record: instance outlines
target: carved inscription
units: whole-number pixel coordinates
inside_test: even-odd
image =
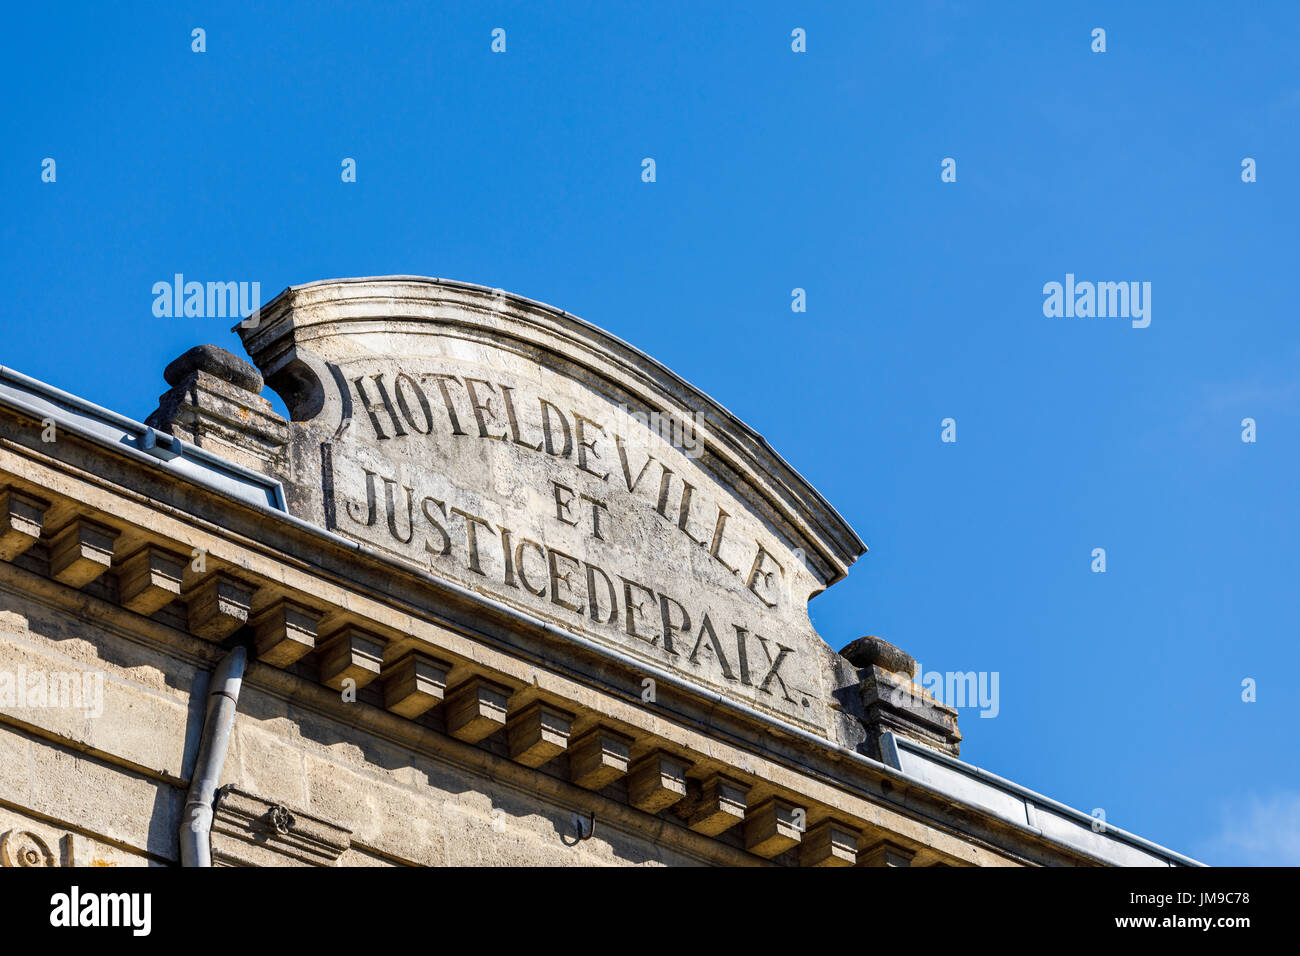
[[[780,639],[784,618],[795,619],[790,576],[800,571],[781,544],[673,447],[654,436],[621,407],[582,393],[566,396],[499,372],[372,363],[345,371],[352,418],[345,437],[330,455],[338,530],[393,550],[432,569],[544,613],[571,627],[591,630],[666,665],[750,691],[750,697],[792,714],[807,706],[797,678],[797,652]]]

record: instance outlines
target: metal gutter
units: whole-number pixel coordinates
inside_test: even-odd
[[[59,428],[174,472],[180,476],[250,504],[287,512],[284,494],[280,482],[229,461],[203,449],[11,369],[0,366],[0,401],[40,421],[52,418]]]
[[[1105,822],[1100,822],[1091,816],[1007,779],[905,737],[886,732],[882,734],[881,748],[888,765],[922,782],[925,787],[957,796],[963,803],[974,806],[1042,839],[1065,844],[1087,855],[1111,864],[1120,862],[1097,851],[1097,836],[1107,836],[1147,855],[1159,858],[1171,866],[1204,867],[1203,863]],[[1059,840],[1043,829],[1051,819],[1040,817],[1040,811],[1063,818],[1083,832]],[[938,786],[926,764],[939,767],[969,779],[970,783],[947,787]],[[1006,800],[991,799],[995,795],[1011,797],[1020,806],[1017,813],[1008,812]],[[981,793],[981,787],[994,793]]]

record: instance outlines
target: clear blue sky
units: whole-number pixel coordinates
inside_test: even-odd
[[[139,419],[154,409],[168,360],[201,341],[242,351],[226,320],[153,318],[151,285],[172,276],[261,282],[264,302],[288,285],[330,277],[410,273],[495,285],[586,317],[658,358],[752,424],[844,514],[872,548],[845,580],[812,603],[814,623],[835,649],[867,632],[895,641],[930,669],[999,672],[999,716],[962,711],[965,759],[1210,863],[1300,863],[1300,775],[1296,745],[1300,571],[1296,169],[1300,156],[1300,8],[1293,4],[1147,3],[575,4],[307,4],[19,4],[6,12],[0,196],[5,312],[0,362]],[[1069,273],[1081,280],[1152,282],[1152,322],[1044,317],[1042,286]],[[507,53],[490,52],[492,28],[507,29]],[[942,418],[957,420],[957,443],[940,443]],[[341,183],[342,158],[357,159],[358,182]],[[790,311],[792,288],[807,289],[807,313]],[[957,159],[957,183],[939,181],[944,157]],[[1258,182],[1241,182],[1242,158],[1257,160]],[[1242,418],[1257,420],[1258,442],[1241,442]],[[641,182],[642,158],[657,160],[657,183]],[[790,51],[793,28],[807,30],[807,53]],[[192,28],[205,28],[207,52],[191,53]],[[1095,547],[1106,548],[1107,573],[1090,571]],[[1106,29],[1106,53],[1091,52],[1093,27]],[[1242,679],[1258,681],[1257,702],[1242,702]],[[56,159],[57,182],[41,182],[43,158]]]

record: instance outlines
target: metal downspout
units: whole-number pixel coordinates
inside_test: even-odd
[[[183,812],[179,836],[181,863],[183,867],[211,867],[210,835],[213,819],[213,805],[228,747],[242,681],[247,660],[247,650],[242,646],[236,646],[224,656],[212,673],[201,739],[195,767]]]

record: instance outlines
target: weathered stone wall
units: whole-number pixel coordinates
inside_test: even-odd
[[[31,594],[0,587],[0,670],[28,675],[94,674],[102,679],[102,703],[85,696],[77,706],[0,707],[0,833],[12,832],[13,854],[34,847],[53,865],[135,865],[177,862],[177,835],[186,782],[192,769],[213,648],[191,638],[169,647],[86,616],[73,616]],[[717,860],[719,853],[666,847],[599,813],[591,839],[576,838],[590,826],[588,811],[539,797],[524,777],[478,772],[385,736],[382,729],[341,719],[339,699],[297,679],[254,664],[246,681],[222,782],[347,832],[338,865],[690,865]],[[218,831],[213,847],[220,858],[223,838]],[[490,768],[490,753],[479,760]],[[424,743],[437,742],[431,730]]]

